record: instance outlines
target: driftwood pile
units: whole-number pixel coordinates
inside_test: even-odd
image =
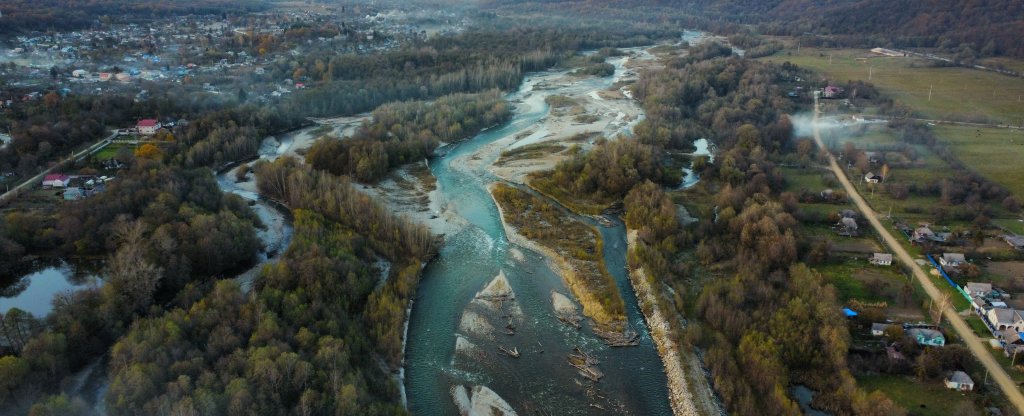
[[[573,353],[568,354],[568,363],[572,366],[577,369],[580,375],[595,382],[604,377],[603,373],[597,366],[600,362],[597,358],[583,351],[579,347],[575,347]]]

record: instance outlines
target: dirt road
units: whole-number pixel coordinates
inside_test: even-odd
[[[858,192],[830,152],[829,156],[831,169],[842,184],[846,192],[855,203],[858,208],[869,221],[874,230],[878,233],[900,261],[910,267],[914,276],[919,282],[932,300],[937,302],[941,297],[941,292],[918,264],[914,260],[887,228],[882,225],[877,214],[866,202]],[[973,332],[963,318],[951,307],[947,307],[943,312],[943,316],[956,332],[979,362],[983,364],[989,373],[991,379],[995,381],[1004,394],[1019,413],[1024,413],[1024,397],[1016,384],[996,361],[989,349]],[[819,109],[816,100],[813,132],[816,143],[822,149],[826,149],[820,135],[818,128]]]

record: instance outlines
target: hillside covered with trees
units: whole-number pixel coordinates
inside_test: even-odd
[[[492,7],[525,13],[530,12],[551,14],[569,11],[596,19],[606,18],[617,19],[627,16],[655,21],[672,20],[685,23],[693,27],[723,33],[742,31],[741,25],[753,25],[761,34],[799,36],[805,45],[860,47],[894,46],[940,48],[948,52],[956,52],[966,48],[982,56],[1002,55],[1024,57],[1024,47],[1019,40],[1024,34],[1024,3],[1013,0],[973,1],[943,0],[917,1],[913,0],[691,0],[632,1],[572,0],[536,0],[528,2],[491,0]]]

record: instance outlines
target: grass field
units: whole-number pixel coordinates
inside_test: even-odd
[[[1012,232],[1017,234],[1024,235],[1024,223],[1023,223],[1016,219],[994,219],[992,222],[1007,229]]]
[[[828,187],[823,177],[832,177],[834,182],[834,176],[829,171],[818,169],[809,169],[785,167],[781,169],[785,182],[785,191],[798,192],[805,189],[811,192],[819,192]]]
[[[886,375],[857,376],[858,384],[867,391],[879,390],[886,394],[891,400],[908,410],[908,415],[933,416],[943,416],[957,413],[974,406],[969,393],[964,394],[951,391],[945,388],[940,381],[921,382],[915,379],[900,376]]]
[[[121,148],[132,145],[118,144],[112,143],[93,155],[97,160],[105,160],[110,159],[115,157]]]
[[[942,142],[956,152],[957,157],[972,169],[1005,187],[1020,198],[1024,199],[1024,142],[1024,131],[1018,130],[942,125],[933,127],[935,132]],[[1020,112],[1024,115],[1024,107]]]
[[[788,62],[817,71],[831,82],[843,83],[849,80],[860,80],[869,81],[900,102],[918,111],[927,118],[969,120],[989,120],[1001,123],[1020,123],[1024,107],[1024,79],[1005,76],[995,73],[958,67],[938,68],[925,67],[928,61],[921,59],[897,57],[874,57],[867,59],[858,59],[870,55],[866,49],[834,49],[802,48],[798,51],[787,49],[761,59],[779,63]]]
[[[965,320],[975,333],[978,336],[983,339],[992,338],[992,334],[987,327],[980,317],[973,315],[968,316]]]
[[[856,299],[865,302],[876,302],[883,301],[893,305],[898,302],[898,294],[906,279],[895,267],[886,267],[870,266],[866,259],[850,259],[840,262],[821,265],[815,267],[836,289],[840,301],[844,302]],[[877,289],[869,289],[873,284]]]
[[[1024,61],[1006,57],[992,57],[990,58],[985,58],[977,61],[978,64],[989,67],[995,67],[1002,66],[1011,71],[1024,72]]]

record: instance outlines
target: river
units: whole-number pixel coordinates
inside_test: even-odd
[[[700,178],[693,168],[694,161],[697,157],[704,156],[708,158],[708,163],[714,163],[714,155],[710,147],[711,147],[710,142],[705,138],[698,138],[693,143],[696,149],[693,153],[690,154],[692,159],[689,167],[682,168],[683,178],[677,189],[689,189],[698,183]]]
[[[569,294],[560,277],[551,271],[538,253],[509,245],[497,210],[485,187],[496,180],[485,168],[499,156],[497,152],[490,153],[482,163],[466,163],[469,156],[488,144],[534,127],[549,113],[543,98],[569,89],[596,91],[608,88],[624,71],[622,58],[616,60],[616,77],[582,80],[566,86],[537,88],[537,77],[527,77],[520,89],[508,96],[509,100],[521,102],[512,121],[440,151],[444,155],[429,162],[443,200],[452,202],[457,212],[468,225],[448,238],[438,257],[426,267],[411,311],[406,351],[405,382],[410,410],[419,415],[444,415],[458,413],[450,392],[454,385],[483,385],[493,390],[521,414],[608,414],[671,415],[663,366],[652,341],[625,271],[626,245],[624,225],[617,220],[614,227],[598,227],[604,240],[604,257],[625,301],[628,321],[639,336],[639,346],[614,349],[601,343],[586,324],[581,331],[558,322],[551,303],[551,291]],[[497,339],[522,349],[524,356],[517,361],[486,350],[487,360],[456,359],[454,346],[460,318],[475,293],[501,272],[506,274],[525,317],[513,337]],[[252,201],[253,208],[267,228],[257,232],[267,250],[261,254],[258,264],[234,278],[248,290],[264,265],[277,260],[290,243],[293,230],[286,213],[259,197],[251,181],[237,184],[230,170],[216,176],[221,190]],[[32,293],[29,305],[47,305],[56,291],[73,289],[78,281],[67,264],[60,264],[27,277],[28,288],[16,298],[29,299],[25,293]],[[105,366],[101,359],[75,376],[70,394],[96,397],[97,410],[101,413],[107,382],[104,372],[92,371]],[[600,359],[605,378],[591,385],[567,364],[566,356],[577,346]],[[307,138],[315,126],[264,140],[259,157],[269,161],[288,153],[298,137]],[[36,306],[26,308],[37,315],[45,315],[50,309]],[[520,260],[512,251],[526,253]],[[40,290],[28,291],[40,283]]]
[[[276,262],[288,247],[293,233],[292,225],[286,211],[261,197],[256,190],[253,175],[249,173],[249,179],[244,182],[236,182],[233,168],[217,175],[217,184],[223,192],[236,195],[250,202],[252,208],[265,227],[257,230],[257,235],[265,249],[259,255],[258,261],[254,266],[239,274],[234,279],[245,291],[249,290],[265,264]],[[300,129],[280,135],[280,138],[270,137],[264,139],[258,152],[261,160],[272,161],[288,153],[298,136],[309,136],[318,126]]]
[[[470,156],[488,144],[536,126],[549,112],[543,98],[567,89],[601,90],[609,87],[614,77],[579,81],[567,86],[537,89],[537,76],[531,76],[507,99],[519,103],[512,121],[442,151],[443,156],[429,162],[442,198],[453,203],[458,214],[468,225],[448,238],[438,257],[426,267],[413,305],[408,330],[405,373],[409,409],[416,415],[445,415],[458,413],[450,392],[454,385],[485,386],[497,393],[520,414],[615,414],[660,415],[671,414],[663,366],[649,335],[625,271],[626,239],[621,221],[611,228],[599,227],[604,240],[604,257],[627,305],[629,324],[640,334],[640,346],[614,349],[603,345],[586,324],[581,331],[562,324],[555,317],[551,301],[551,291],[569,294],[560,277],[550,270],[539,254],[508,243],[497,209],[485,186],[496,180],[485,168],[499,156],[497,151],[485,155],[481,163],[468,163]],[[517,347],[524,355],[518,359],[507,358],[490,347],[474,357],[455,353],[456,334],[460,333],[459,320],[472,298],[501,271],[506,275],[524,315],[513,337],[499,332],[493,339],[470,340],[491,347],[495,343]],[[604,378],[592,386],[567,364],[567,356],[576,345],[600,359]],[[616,71],[624,70],[619,60]]]

